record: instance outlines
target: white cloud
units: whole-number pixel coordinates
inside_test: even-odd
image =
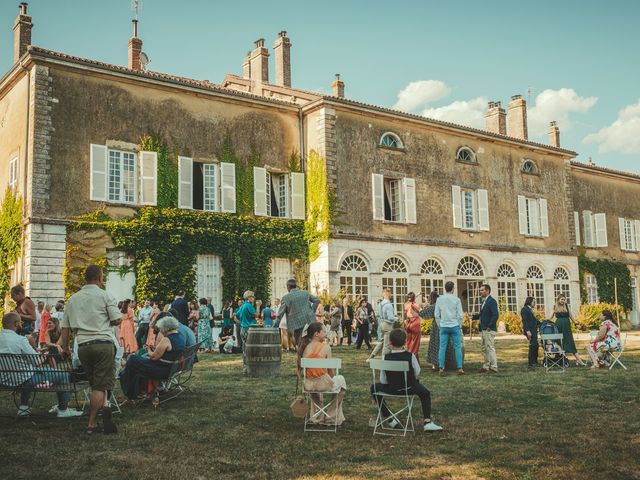
[[[624,154],[640,154],[640,98],[637,103],[629,105],[619,111],[617,119],[610,125],[601,129],[598,132],[587,135],[582,142],[586,143],[594,143],[599,144],[598,149],[598,153],[616,152],[620,152]]]
[[[395,109],[411,112],[423,107],[429,103],[439,100],[448,96],[451,90],[444,82],[437,80],[421,80],[410,83],[398,93],[398,99],[396,103],[393,107]]]
[[[482,129],[484,128],[484,113],[487,108],[488,99],[485,97],[479,97],[465,101],[455,101],[450,104],[440,107],[427,108],[421,113],[426,117]]]
[[[556,121],[561,131],[565,131],[571,128],[572,123],[570,118],[570,114],[575,112],[582,113],[586,112],[594,106],[598,99],[597,97],[580,97],[573,88],[562,88],[558,90],[547,89],[541,92],[536,98],[535,105],[529,108],[527,113],[528,121],[528,129],[531,136],[541,136],[547,134],[550,121]]]

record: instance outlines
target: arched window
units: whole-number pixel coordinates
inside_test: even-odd
[[[438,260],[432,258],[426,260],[421,267],[421,291],[423,298],[428,298],[431,291],[435,291],[440,295],[444,293],[444,272],[442,266]]]
[[[461,259],[457,268],[457,275],[463,277],[480,278],[484,278],[484,272],[482,267],[478,261],[474,257],[466,256]]]
[[[403,148],[402,142],[399,136],[391,132],[386,132],[388,133],[383,134],[380,140],[380,145],[385,147],[394,148]]]
[[[545,291],[544,287],[543,274],[540,268],[534,265],[533,265],[528,268],[526,276],[527,278],[527,296],[531,296],[535,298],[536,304],[536,308],[545,313]]]
[[[360,255],[352,254],[345,257],[340,268],[340,289],[348,296],[352,299],[364,297],[368,299],[368,268],[365,260]]]
[[[529,159],[525,159],[522,164],[521,169],[522,173],[538,173],[538,169],[536,165],[533,161]]]
[[[475,154],[471,148],[464,146],[459,148],[456,154],[456,160],[469,163],[476,163],[476,158]]]
[[[590,273],[585,273],[585,282],[587,297],[587,303],[592,304],[599,303],[599,299],[597,279],[594,275]]]
[[[554,272],[554,298],[557,299],[561,294],[565,297],[568,303],[570,303],[570,294],[569,275],[566,269],[562,267],[557,267]]]
[[[404,261],[397,257],[390,257],[383,265],[382,270],[383,274],[382,281],[383,288],[388,288],[391,292],[391,300],[396,310],[397,315],[402,316],[404,302],[408,291],[408,284],[407,267]]]
[[[498,268],[497,274],[498,282],[497,280],[498,300],[504,303],[504,307],[507,311],[514,312],[518,312],[517,295],[517,291],[515,277],[515,273],[512,267],[507,264],[501,264]]]

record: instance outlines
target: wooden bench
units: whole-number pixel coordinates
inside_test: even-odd
[[[41,354],[14,354],[0,353],[0,391],[9,391],[13,393],[14,402],[18,408],[20,402],[19,395],[25,389],[33,393],[30,406],[34,403],[36,392],[47,393],[69,392],[73,394],[77,407],[80,408],[77,394],[88,388],[90,384],[73,370],[70,358],[63,359]],[[29,380],[37,371],[44,379],[36,385],[32,385]],[[65,375],[68,383],[58,383],[60,375]],[[24,378],[27,373],[31,374],[30,378],[26,380]]]

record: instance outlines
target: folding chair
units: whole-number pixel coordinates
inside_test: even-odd
[[[110,391],[108,402],[109,406],[112,408],[112,412],[120,414],[122,413],[121,408],[114,391]],[[84,411],[89,406],[90,402],[90,397],[91,389],[87,388],[83,390],[84,399],[82,403],[82,410]]]
[[[303,373],[303,386],[302,391],[309,405],[309,408],[304,421],[304,431],[327,432],[337,432],[337,427],[338,417],[336,413],[334,422],[330,424],[321,423],[325,417],[329,417],[329,410],[333,403],[339,391],[311,391],[305,389],[307,369],[311,368],[328,369],[334,370],[337,376],[343,360],[335,358],[325,359],[301,358],[301,366]],[[331,401],[325,404],[323,395],[331,395]]]
[[[628,368],[621,362],[620,358],[624,352],[626,346],[627,338],[628,333],[625,333],[624,339],[621,341],[621,345],[619,350],[611,350],[606,353],[610,356],[611,360],[609,370],[612,370],[615,365],[618,364],[625,370]]]
[[[407,432],[414,432],[414,426],[412,417],[413,395],[408,394],[407,376],[409,371],[409,363],[402,361],[393,361],[372,359],[369,363],[372,372],[373,382],[373,391],[374,397],[381,397],[381,402],[376,401],[377,407],[377,414],[373,434],[393,436],[406,436]],[[379,381],[379,376],[375,373],[380,371],[391,372],[402,372],[404,380],[404,393],[387,393],[378,391],[376,386]],[[405,400],[401,403],[402,407],[395,411],[391,410],[385,400],[394,398]],[[392,428],[384,425],[389,420],[395,420],[400,428]],[[382,404],[386,405],[390,413],[389,417],[384,417],[382,411]]]
[[[554,333],[552,334],[541,334],[540,337],[543,351],[545,372],[548,372],[555,368],[559,369],[560,372],[565,372],[566,366],[565,354],[562,343],[563,334],[559,333]]]

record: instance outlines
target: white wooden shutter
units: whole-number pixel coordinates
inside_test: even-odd
[[[405,206],[405,223],[415,224],[417,223],[416,202],[415,179],[411,178],[404,178],[403,183]]]
[[[478,226],[479,230],[489,231],[489,213],[488,198],[488,194],[487,190],[481,189],[477,189],[478,213]]]
[[[548,213],[547,199],[541,198],[538,203],[539,203],[539,212],[540,232],[541,236],[545,237],[549,237]]]
[[[461,194],[461,190],[460,186],[452,185],[452,202],[453,220],[453,224],[454,228],[462,228],[462,209]]]
[[[593,247],[595,243],[594,241],[594,237],[592,213],[591,211],[583,211],[583,221],[584,241],[584,245],[588,247]]]
[[[598,213],[593,215],[595,223],[596,245],[598,247],[607,247],[608,245],[607,233],[606,222],[606,213]]]
[[[540,224],[539,201],[536,199],[527,199],[528,205],[529,214],[530,230],[531,228],[530,234],[534,236],[540,236]]]
[[[619,231],[620,249],[623,250],[627,250],[626,242],[625,229],[625,219],[620,217],[619,217],[618,221],[619,225]]]
[[[236,213],[236,188],[235,165],[234,163],[225,163],[220,163],[221,198],[220,207],[221,212],[232,213]]]
[[[265,168],[259,167],[253,167],[254,187],[254,214],[260,216],[267,216],[266,199],[266,175],[268,174]]]
[[[178,207],[180,208],[193,209],[193,162],[192,158],[179,156],[178,158],[179,174],[179,184]]]
[[[379,174],[372,174],[372,189],[373,211],[373,220],[384,220],[384,177]]]
[[[519,228],[519,233],[523,235],[528,235],[527,224],[526,197],[519,194],[517,198],[518,202],[518,206]]]
[[[579,218],[579,213],[576,211],[573,212],[574,218],[574,225],[575,233],[576,245],[579,246],[581,245],[580,231]]]
[[[90,144],[90,199],[96,201],[107,201],[107,172],[108,168],[107,151],[107,147],[103,145]]]
[[[304,173],[296,172],[291,172],[291,211],[290,209],[292,219],[305,219],[305,177]]]
[[[141,177],[140,202],[141,205],[157,205],[157,152],[151,151],[139,151],[139,157]]]
[[[633,221],[634,229],[634,236],[635,244],[634,246],[636,251],[640,251],[640,220],[635,220]]]

